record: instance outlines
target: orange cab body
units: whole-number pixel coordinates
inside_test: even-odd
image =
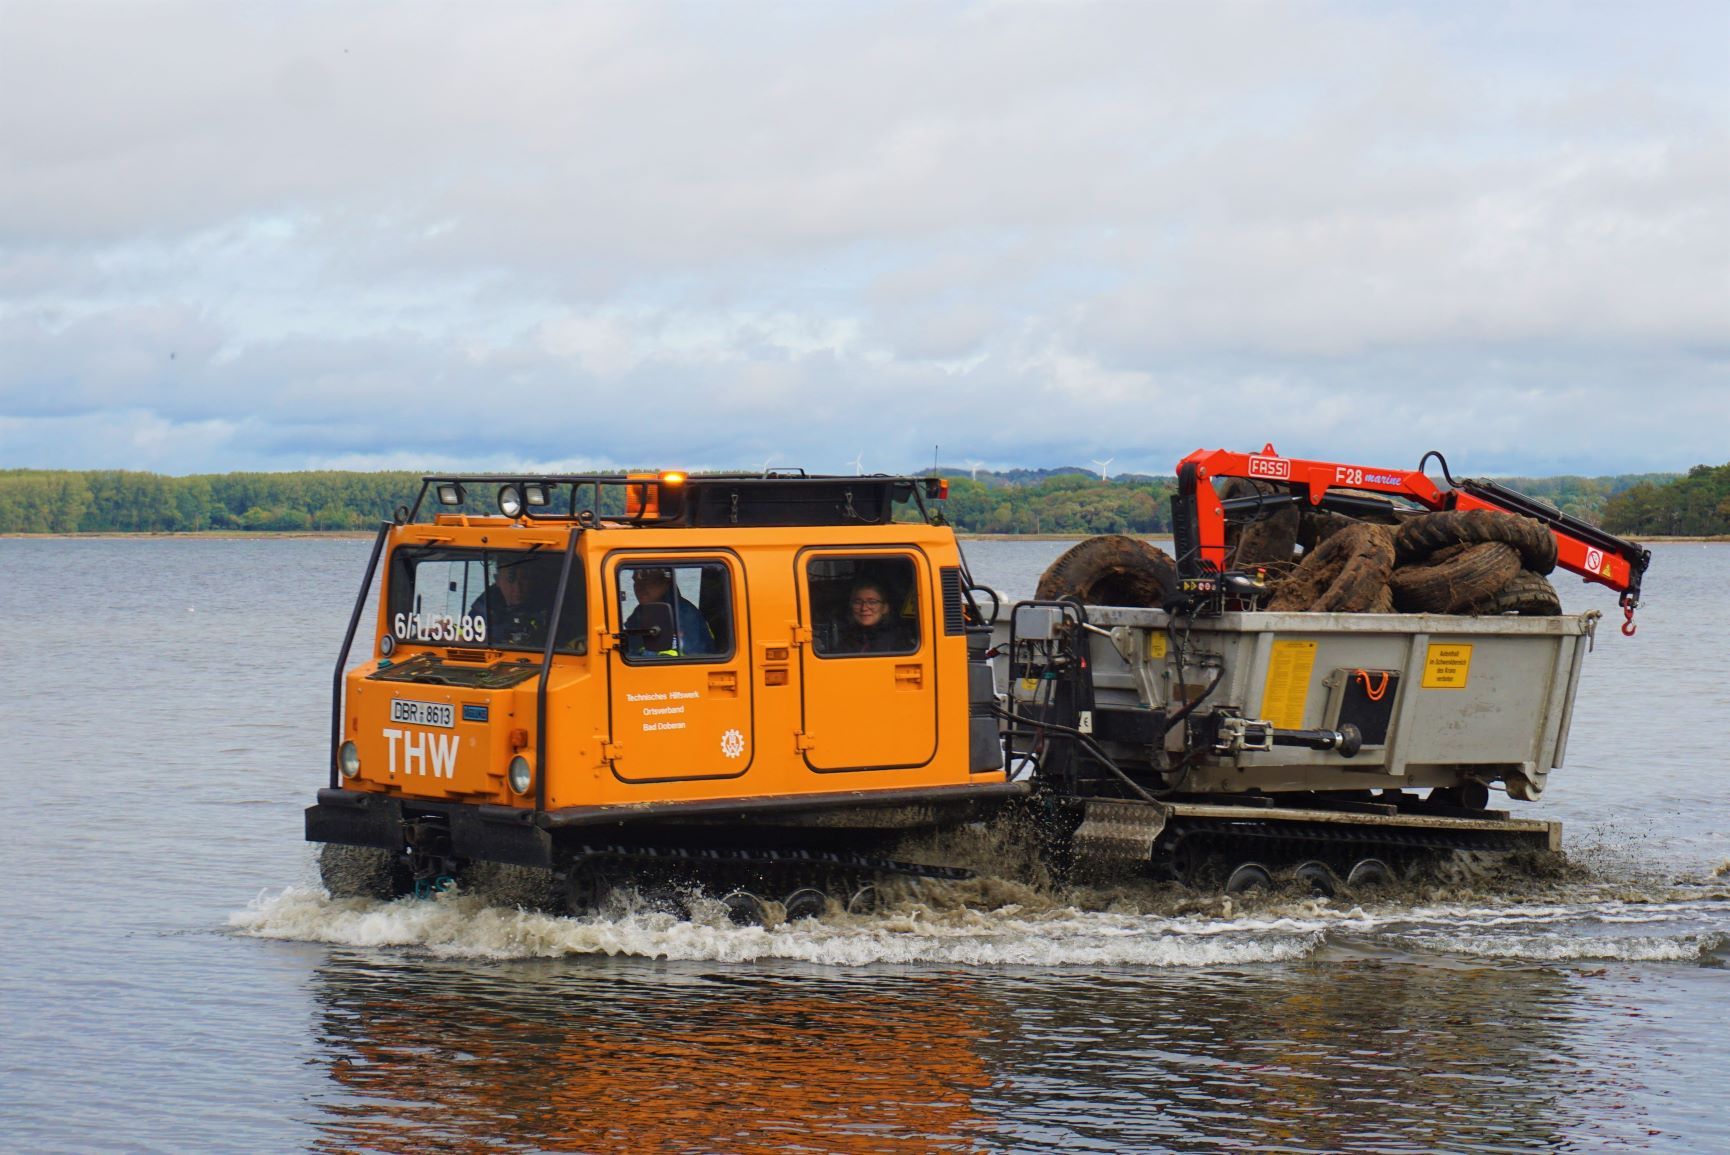
[[[378,680],[378,675],[422,653],[443,652],[448,663],[485,667],[534,657],[478,645],[398,645],[390,659],[372,658],[348,672],[344,736],[359,748],[361,769],[348,788],[425,799],[532,808],[533,791],[516,794],[506,782],[512,756],[527,756],[536,775],[545,772],[547,809],[969,784],[1003,777],[969,771],[966,634],[943,629],[937,574],[958,564],[953,536],[946,528],[900,524],[824,529],[820,544],[809,529],[753,528],[720,535],[680,528],[608,528],[584,532],[575,558],[586,592],[586,653],[554,653],[548,680],[546,765],[535,766],[538,677],[501,689]],[[615,590],[621,566],[658,562],[709,562],[725,568],[735,636],[722,654],[634,661],[617,636],[623,622]],[[911,653],[826,659],[813,651],[816,622],[805,576],[813,559],[886,557],[910,563],[919,583],[911,614],[918,646]],[[392,531],[391,549],[425,544],[514,552],[538,543],[562,553],[569,531],[495,521],[476,524],[407,526]],[[403,699],[450,705],[454,726],[436,728],[392,720],[391,702]],[[391,634],[388,607],[380,603],[377,637]]]
[[[419,816],[450,828],[457,857],[557,866],[560,828],[703,814],[717,806],[786,813],[806,805],[913,804],[1007,793],[995,720],[979,704],[990,695],[988,666],[970,651],[962,560],[947,526],[891,521],[887,479],[855,484],[882,490],[875,521],[841,515],[813,525],[795,511],[758,517],[803,524],[712,524],[721,517],[667,517],[671,494],[632,492],[625,517],[513,517],[446,513],[384,527],[375,558],[382,576],[368,657],[340,674],[330,787],[308,813],[308,839],[398,849]],[[494,576],[521,563],[564,581],[556,645],[546,646],[546,621],[534,637],[503,639]],[[850,598],[875,605],[890,643],[848,642]],[[674,590],[656,617],[637,599],[639,578],[670,578]],[[745,482],[747,497],[774,489]]]

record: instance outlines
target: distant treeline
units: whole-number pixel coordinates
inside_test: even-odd
[[[372,528],[417,494],[422,475],[409,472],[349,472],[241,473],[171,476],[143,472],[0,470],[0,531],[28,533],[360,530]],[[1175,480],[1134,475],[1104,481],[1084,470],[1018,471],[1008,474],[942,469],[950,481],[949,498],[941,507],[951,523],[964,532],[1073,534],[1170,532],[1169,501]],[[1680,478],[1670,474],[1506,479],[1515,488],[1617,532],[1703,534],[1730,532],[1730,467],[1701,467]]]
[[[1161,533],[1170,530],[1169,497],[1175,489],[1175,479],[1124,478],[1103,482],[1095,475],[1082,472],[1060,472],[1019,484],[983,474],[976,481],[965,472],[954,475],[949,475],[949,496],[940,506],[947,520],[960,531],[999,534],[1044,534]]]
[[[1701,536],[1730,535],[1730,463],[1718,466],[1696,465],[1686,475],[1664,483],[1643,483],[1619,492],[1605,505],[1602,525],[1613,532],[1632,535],[1668,535]]]
[[[1175,479],[1129,476],[1102,483],[1096,475],[1078,470],[1054,471],[1017,484],[999,475],[980,474],[976,480],[965,471],[942,471],[952,479],[944,514],[960,529],[974,532],[1091,534],[1096,533],[1164,533],[1170,531],[1169,499],[1176,487]],[[1499,479],[1505,484],[1592,524],[1599,524],[1618,493],[1671,480],[1674,474],[1641,474],[1590,478],[1574,476]]]
[[[54,471],[0,470],[0,532],[187,532],[211,530],[293,531],[373,528],[398,505],[413,501],[422,475],[405,472],[350,472],[240,473],[182,476],[126,471]]]

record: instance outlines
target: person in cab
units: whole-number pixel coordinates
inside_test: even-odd
[[[860,581],[851,586],[846,615],[830,627],[828,643],[820,652],[835,654],[906,653],[915,648],[912,633],[893,610],[887,593],[881,585],[871,581]]]
[[[474,602],[470,609],[471,616],[484,616],[487,626],[487,637],[498,643],[517,646],[539,646],[544,644],[551,617],[556,568],[551,575],[553,582],[549,583],[546,562],[556,559],[526,558],[502,560],[498,565],[493,583]]]
[[[630,573],[637,606],[624,621],[628,654],[640,657],[686,657],[719,653],[712,633],[702,614],[694,604],[675,591],[672,569],[656,567],[636,567]],[[671,637],[667,636],[669,627],[662,625],[670,617]]]

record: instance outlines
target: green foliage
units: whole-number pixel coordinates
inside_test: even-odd
[[[1605,504],[1603,526],[1612,532],[1628,534],[1703,536],[1730,534],[1730,463],[1719,466],[1697,465],[1682,477],[1664,484],[1642,483],[1617,494]]]
[[[40,533],[65,533],[75,531],[94,498],[85,474],[55,471],[0,470],[0,531]]]
[[[1519,492],[1551,504],[1562,512],[1594,524],[1601,524],[1605,508],[1611,498],[1640,484],[1661,484],[1676,478],[1674,473],[1605,476],[1592,478],[1568,475],[1544,478],[1513,477],[1495,479]]]
[[[0,470],[0,532],[49,533],[90,532],[188,532],[212,529],[269,531],[367,529],[388,518],[397,505],[412,501],[420,486],[420,475],[403,472],[380,473],[316,472],[288,473],[244,473],[175,477],[143,472]]]
[[[407,472],[356,472],[238,473],[174,477],[144,472],[0,470],[0,533],[363,530],[371,528],[418,494],[421,475]],[[1062,470],[973,475],[949,470],[949,499],[937,506],[958,530],[983,533],[1038,533],[1072,535],[1170,532],[1169,501],[1175,480],[1128,476],[1105,481],[1086,471]],[[1668,474],[1609,477],[1508,478],[1505,484],[1615,532],[1704,535],[1730,533],[1730,466],[1699,466],[1680,479]],[[602,514],[622,513],[623,493],[615,486],[602,489]],[[472,493],[471,500],[490,510],[493,493]],[[917,517],[910,507],[901,516]]]
[[[1104,482],[1086,473],[1056,473],[1029,485],[1009,485],[995,478],[975,480],[965,476],[950,478],[948,500],[942,506],[945,516],[959,531],[984,533],[1041,533],[1085,535],[1103,533],[1149,534],[1169,531],[1169,498],[1176,481],[1135,479]]]

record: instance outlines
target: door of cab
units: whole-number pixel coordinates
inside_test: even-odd
[[[911,547],[805,550],[795,560],[801,619],[809,638],[801,652],[803,729],[800,744],[808,768],[820,772],[925,766],[935,757],[937,744],[936,676],[930,565],[922,553]],[[871,626],[861,625],[860,617],[878,610],[880,600],[883,617]]]
[[[731,554],[654,553],[631,551],[607,555],[602,568],[609,639],[608,651],[610,758],[614,774],[623,781],[642,782],[741,777],[755,757],[743,570]]]

